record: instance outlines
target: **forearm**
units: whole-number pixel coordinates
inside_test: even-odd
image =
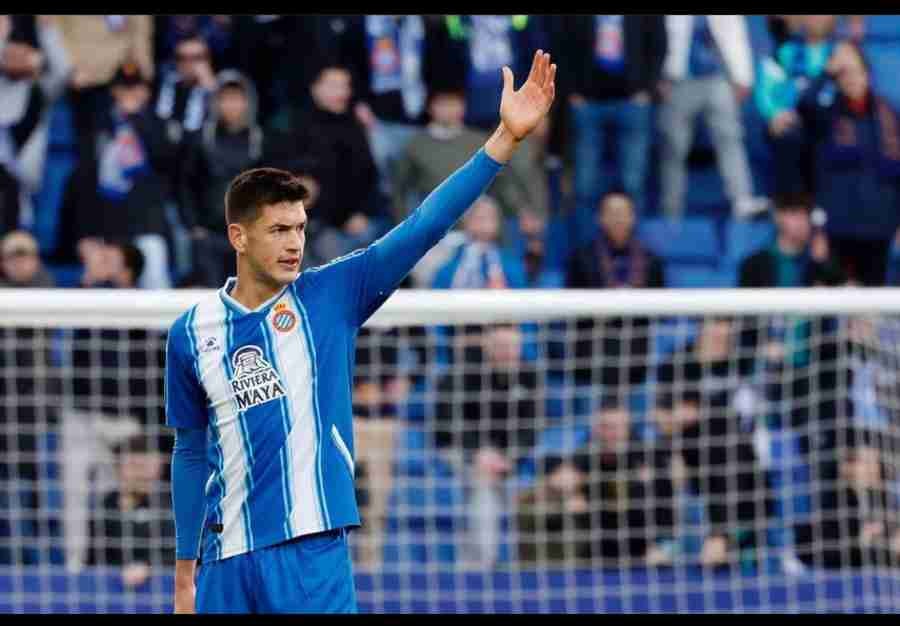
[[[205,508],[204,503],[204,487],[207,476],[205,457],[206,430],[201,429],[178,428],[172,459],[172,498],[176,538],[176,558],[178,562],[185,561],[195,562],[199,555],[199,547]],[[176,564],[176,573],[179,568]]]

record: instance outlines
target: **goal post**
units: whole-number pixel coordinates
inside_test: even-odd
[[[368,320],[358,336],[353,385],[354,437],[351,443],[363,528],[351,534],[360,609],[365,612],[776,612],[893,611],[900,609],[900,480],[897,470],[900,414],[900,289],[814,288],[810,289],[634,290],[399,290]],[[163,611],[171,610],[171,560],[174,556],[168,464],[172,434],[164,426],[163,379],[166,331],[175,318],[213,290],[0,290],[0,546],[0,607],[16,612]]]

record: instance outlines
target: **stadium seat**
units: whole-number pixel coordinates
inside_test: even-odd
[[[638,237],[653,253],[661,257],[666,262],[717,265],[720,255],[719,240],[713,219],[701,217],[688,217],[680,220],[671,220],[664,218],[649,218],[640,223],[638,229]]]
[[[675,288],[715,288],[728,286],[728,278],[715,266],[692,264],[670,263],[665,266],[666,287]]]
[[[723,259],[725,268],[732,267],[737,268],[743,259],[770,243],[775,238],[775,225],[770,221],[745,221],[729,219],[725,227],[725,247]]]

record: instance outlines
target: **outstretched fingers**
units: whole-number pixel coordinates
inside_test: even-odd
[[[542,54],[542,50],[538,49],[535,53],[530,71],[528,77],[526,78],[526,82],[534,80],[533,81],[537,82],[538,73],[541,62]]]

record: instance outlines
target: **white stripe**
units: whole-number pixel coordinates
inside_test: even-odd
[[[218,442],[223,454],[223,478],[225,485],[224,495],[220,505],[223,513],[223,533],[219,536],[222,543],[222,558],[246,551],[246,529],[241,509],[247,496],[246,484],[247,468],[237,412],[223,362],[232,348],[227,343],[224,305],[217,297],[200,303],[197,308],[194,325],[195,335],[201,347],[209,337],[215,337],[219,349],[199,353],[201,380],[213,405],[215,424],[219,437]]]
[[[355,476],[355,465],[351,454],[335,424],[332,424],[331,435],[333,440],[346,463],[350,472],[351,476]]]
[[[273,329],[274,343],[273,350],[276,356],[277,366],[287,389],[291,428],[288,438],[288,478],[290,485],[293,508],[290,522],[295,535],[323,530],[325,526],[320,514],[315,472],[316,450],[316,432],[310,351],[302,325],[301,311],[296,310],[290,292],[281,300],[297,315],[297,322],[291,330],[285,333]],[[271,325],[272,319],[276,313],[274,309],[268,316],[267,323]]]

